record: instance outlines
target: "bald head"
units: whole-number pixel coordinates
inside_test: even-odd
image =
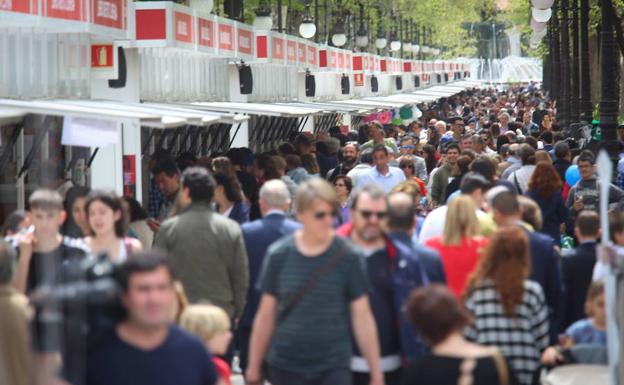
[[[388,196],[388,225],[391,231],[406,232],[411,232],[415,223],[415,217],[416,206],[412,196],[406,193],[400,192],[392,193]]]
[[[264,183],[259,192],[260,204],[261,211],[263,216],[270,210],[277,210],[286,211],[289,209],[291,202],[291,198],[290,193],[285,183],[277,178],[273,180],[270,180]]]

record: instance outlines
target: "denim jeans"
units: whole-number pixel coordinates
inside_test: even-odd
[[[302,373],[297,373],[283,370],[270,365],[269,364],[267,376],[269,381],[272,385],[352,385],[352,374],[349,368],[345,368],[335,369],[324,372],[318,374],[310,375]]]

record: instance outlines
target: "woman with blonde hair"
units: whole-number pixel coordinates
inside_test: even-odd
[[[469,275],[476,266],[482,251],[488,244],[487,238],[479,236],[479,222],[476,214],[477,208],[472,198],[466,195],[460,195],[451,201],[448,208],[442,237],[433,237],[426,242],[427,246],[437,250],[440,254],[445,272],[448,286],[455,296],[459,298],[463,292]]]
[[[209,351],[213,355],[212,360],[219,375],[219,380],[218,385],[231,385],[231,370],[228,364],[220,358],[216,357],[226,355],[232,337],[230,320],[226,312],[218,306],[207,304],[189,305],[182,313],[180,319],[180,326],[187,331],[199,337],[204,343]]]
[[[525,230],[519,226],[502,227],[492,238],[490,245],[470,279],[466,291],[465,307],[474,315],[474,323],[466,329],[465,334],[468,339],[480,344],[498,347],[509,360],[510,364],[516,375],[520,384],[527,385],[539,384],[538,379],[540,364],[540,354],[549,344],[549,331],[548,310],[542,289],[539,284],[528,279],[530,270],[529,243]]]

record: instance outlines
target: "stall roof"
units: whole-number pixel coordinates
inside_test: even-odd
[[[358,115],[366,114],[372,112],[376,108],[342,104],[338,104],[331,102],[314,102],[304,102],[282,103],[276,103],[280,105],[295,106],[310,108],[315,108],[322,109],[328,113],[346,113]]]
[[[181,112],[197,114],[201,114],[205,116],[209,116],[218,117],[220,123],[237,124],[249,120],[249,116],[238,114],[228,113],[209,111],[192,104],[174,103],[143,102],[142,105],[175,112]]]
[[[411,94],[394,94],[396,95],[383,96],[385,97],[366,98],[366,100],[372,100],[383,101],[406,104],[417,104],[432,101],[436,99],[434,97],[426,96]]]
[[[359,99],[339,100],[331,102],[336,103],[350,105],[365,107],[371,107],[377,109],[387,109],[400,108],[412,103],[407,103],[399,101],[390,101],[381,97],[372,97],[363,99]]]
[[[199,103],[193,103],[194,108],[204,108],[210,111],[216,111],[230,113],[237,113],[251,115],[258,115],[284,117],[298,117],[314,115],[323,113],[323,109],[319,108],[312,108],[286,105],[284,104],[247,103],[235,102],[201,102]]]
[[[136,112],[119,109],[113,109],[100,106],[90,106],[70,103],[66,101],[50,100],[20,100],[0,99],[0,108],[4,109],[4,107],[28,113],[57,116],[68,116],[108,120],[138,120],[141,125],[156,128],[163,128],[176,127],[185,124],[186,120],[157,114],[150,114],[142,112]]]
[[[205,114],[198,110],[194,112],[190,111],[172,111],[166,108],[162,108],[138,103],[125,103],[113,101],[101,100],[83,100],[79,101],[71,100],[65,102],[69,104],[96,108],[101,107],[116,110],[150,114],[161,115],[168,120],[183,120],[185,124],[194,125],[210,125],[219,121],[220,115],[212,115]]]
[[[18,109],[10,108],[0,107],[0,125],[5,125],[17,123],[23,119],[26,114],[24,111]]]

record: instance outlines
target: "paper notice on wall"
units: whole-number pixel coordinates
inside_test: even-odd
[[[76,117],[65,117],[63,123],[63,128],[61,141],[63,145],[86,147],[105,147],[109,145],[118,143],[119,139],[118,129],[118,125],[117,121]]]

